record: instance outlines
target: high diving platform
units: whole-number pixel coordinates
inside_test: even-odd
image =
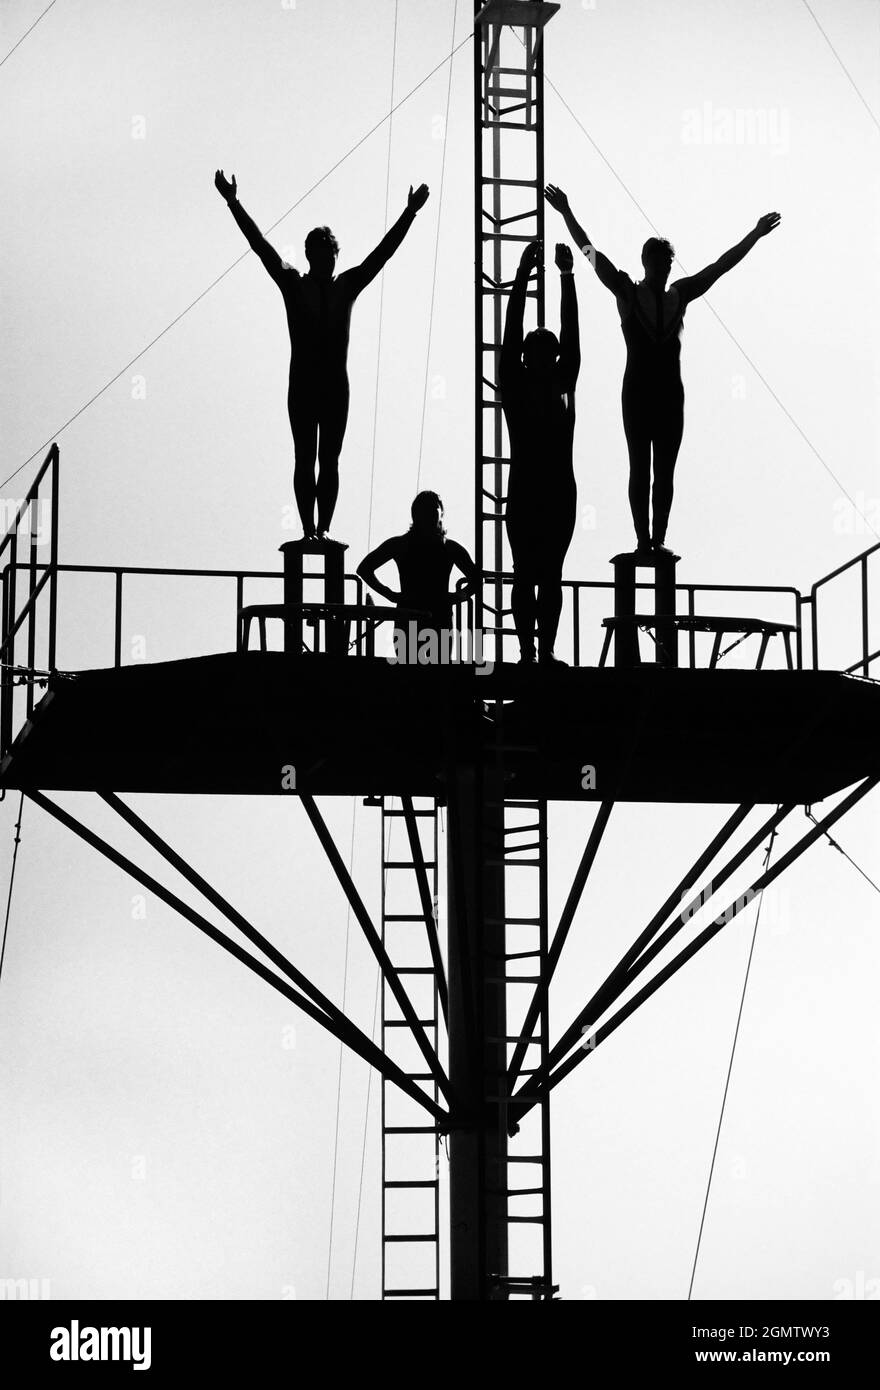
[[[469,664],[430,666],[396,664],[382,657],[290,656],[282,652],[250,651],[84,672],[50,679],[49,688],[16,738],[1,768],[6,788],[187,794],[288,795],[294,790],[319,795],[407,794],[441,799],[449,763],[492,766],[502,751],[509,795],[563,801],[815,803],[866,775],[880,772],[880,683],[857,676],[827,671],[672,669],[660,666],[546,669],[503,664],[490,669]]]
[[[506,306],[522,245],[545,241],[544,29],[560,6],[528,0],[475,0],[472,50],[474,111],[474,562],[481,583],[457,605],[456,654],[394,650],[412,614],[372,604],[341,543],[285,540],[283,570],[200,570],[60,563],[58,548],[59,447],[54,443],[0,546],[0,797],[13,788],[173,911],[381,1075],[381,1298],[439,1300],[447,1282],[452,1301],[553,1300],[551,1106],[557,1087],[630,1017],[880,782],[880,698],[875,545],[801,591],[793,586],[683,582],[670,551],[590,555],[591,579],[565,580],[558,653],[569,665],[516,665],[506,511],[511,458],[499,383]],[[340,1007],[145,818],[156,808],[128,805],[124,794],[289,796],[299,862],[320,852],[378,964],[381,1008],[370,1036]],[[584,1004],[559,1028],[550,991],[581,909],[617,803],[724,805],[695,817],[698,843],[682,864],[672,848],[656,883],[658,906],[632,939],[618,893],[592,903],[633,942],[607,973],[583,981]],[[372,811],[379,871],[359,884],[317,801],[321,797],[359,797]],[[116,845],[46,793],[91,791],[126,843]],[[551,833],[556,802],[582,852],[560,898]],[[531,320],[545,327],[545,273],[537,265],[525,294]],[[628,840],[627,872],[642,873],[639,838]],[[662,811],[652,817],[651,841],[662,845],[667,826]],[[797,832],[794,809],[826,802]],[[441,1215],[440,1175],[448,1157],[448,1212]],[[184,898],[165,880],[169,870],[195,891]],[[228,851],[252,858],[261,846],[244,842]],[[569,812],[576,801],[594,803],[582,817]]]
[[[445,802],[447,782],[457,767],[501,775],[505,796],[530,801],[729,803],[811,805],[880,770],[880,683],[874,680],[868,605],[868,566],[879,545],[816,582],[808,595],[790,587],[702,585],[677,580],[677,555],[651,560],[614,556],[614,580],[566,581],[563,630],[568,665],[516,665],[516,636],[508,622],[510,575],[489,574],[501,617],[486,607],[476,628],[474,606],[462,605],[453,642],[428,652],[413,639],[419,631],[408,610],[370,606],[360,578],[344,571],[345,547],[286,541],[281,571],[143,571],[59,564],[57,557],[57,448],[52,449],[4,546],[0,787],[24,791],[90,791],[203,795],[411,796]],[[149,579],[151,583],[235,582],[235,605],[229,604],[229,649],[155,662],[122,660],[126,586]],[[63,671],[56,660],[58,591],[78,578],[113,580],[114,603],[100,615],[113,636],[112,665]],[[820,669],[820,612],[829,585],[854,580],[862,597],[860,658],[844,669]],[[53,555],[39,560],[34,523],[42,488],[48,489]],[[761,600],[766,610],[745,620],[705,610]],[[729,652],[748,641],[754,668],[723,666]],[[271,587],[284,603],[249,602],[258,584]],[[252,619],[259,625],[259,648],[251,648]],[[614,665],[605,664],[614,640]]]

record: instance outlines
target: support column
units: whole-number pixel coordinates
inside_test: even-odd
[[[503,784],[500,774],[459,766],[450,776],[448,805],[449,1025],[449,1077],[459,1109],[450,1136],[450,1260],[452,1301],[483,1301],[507,1298],[506,1290],[493,1285],[492,1276],[508,1276],[507,1203],[507,1107],[496,1099],[504,1090],[498,1080],[506,1065],[506,1011],[503,978],[505,971],[503,832]]]

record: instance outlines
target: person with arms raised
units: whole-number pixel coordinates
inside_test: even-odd
[[[294,445],[294,490],[305,539],[327,541],[338,494],[338,466],[349,411],[349,383],[347,366],[351,313],[355,300],[398,249],[430,192],[426,185],[410,189],[405,209],[376,247],[360,264],[335,275],[339,245],[329,226],[314,227],[305,239],[305,253],[309,268],[305,275],[285,263],[238,200],[235,175],[228,181],[220,169],[215,173],[215,184],[243,234],[283,294],[291,342],[288,410]]]
[[[548,185],[544,193],[550,205],[562,215],[570,234],[594,267],[600,283],[615,296],[627,350],[622,392],[622,413],[629,458],[629,500],[637,541],[636,554],[649,558],[652,552],[668,553],[665,543],[673,496],[673,478],[684,429],[684,392],[680,366],[682,325],[687,305],[706,293],[719,277],[735,267],[760,240],[780,224],[779,213],[765,214],[742,240],[697,274],[667,284],[675,256],[673,245],[664,238],[650,237],[642,247],[643,280],[635,282],[594,246],[573,213],[567,195],[555,185]],[[653,518],[649,517],[649,500],[653,500]],[[650,491],[653,467],[653,498]]]
[[[545,328],[536,328],[523,337],[524,315],[529,279],[541,261],[541,245],[536,240],[525,247],[509,296],[500,361],[500,394],[508,429],[511,456],[506,504],[506,526],[513,562],[512,610],[523,663],[561,664],[554,650],[562,603],[562,567],[575,528],[577,495],[573,464],[573,440],[575,420],[575,391],[580,365],[578,310],[571,248],[558,243],[554,257],[561,276],[560,336]]]

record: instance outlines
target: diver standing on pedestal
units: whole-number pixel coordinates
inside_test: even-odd
[[[219,169],[214,182],[245,237],[284,296],[291,341],[291,355],[288,408],[295,452],[294,489],[305,538],[327,541],[338,493],[338,462],[347,422],[349,399],[347,364],[351,310],[357,296],[376,277],[399,246],[430,193],[426,185],[410,189],[405,210],[362,264],[334,276],[339,244],[328,226],[314,228],[306,237],[305,252],[310,268],[304,275],[283,261],[238,201],[236,179],[227,180]]]

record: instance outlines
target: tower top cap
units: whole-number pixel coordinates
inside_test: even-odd
[[[540,0],[487,0],[475,19],[475,25],[510,25],[517,28],[542,28],[560,8],[559,3],[545,3]]]

